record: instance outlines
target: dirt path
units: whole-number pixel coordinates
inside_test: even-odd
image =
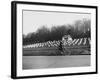
[[[79,67],[86,66],[90,66],[90,55],[74,55],[72,56],[23,56],[23,69],[34,69],[49,68],[56,68],[71,67]]]

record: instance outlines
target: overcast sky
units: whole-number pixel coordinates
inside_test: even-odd
[[[23,11],[23,34],[27,35],[28,33],[32,32],[36,32],[38,28],[39,28],[44,25],[45,25],[49,28],[51,28],[53,24],[54,25],[63,25],[72,24],[77,20],[82,20],[84,18],[90,19],[91,15],[90,14],[86,14],[72,13],[66,13],[68,12],[64,13],[60,13],[52,12],[48,12],[34,11]]]

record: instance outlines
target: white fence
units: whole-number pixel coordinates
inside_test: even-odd
[[[23,46],[23,48],[38,48],[41,47],[39,48],[46,47],[55,47],[59,46],[60,42],[60,40],[56,41],[55,40],[53,41],[49,41],[41,43],[37,43]],[[64,45],[67,46],[74,46],[78,45],[76,46],[85,45],[90,45],[91,41],[90,38],[80,38],[78,39],[73,39],[73,40],[69,42],[70,41],[66,41]]]

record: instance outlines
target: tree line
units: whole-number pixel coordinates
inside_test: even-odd
[[[91,32],[90,28],[91,30],[90,26],[91,28],[91,23],[89,19],[84,19],[82,20],[78,20],[74,22],[76,23],[72,24],[63,25],[55,26],[57,25],[51,27],[53,28],[50,29],[45,26],[41,26],[41,28],[40,28],[35,32],[30,33],[26,35],[23,34],[23,45],[32,44],[41,42],[52,41],[57,40],[61,40],[64,35],[71,35],[73,39],[76,38],[77,38],[91,37]]]

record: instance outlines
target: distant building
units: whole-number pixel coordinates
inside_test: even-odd
[[[62,38],[63,45],[66,45],[67,43],[71,43],[73,40],[71,36],[69,35],[64,35]]]

